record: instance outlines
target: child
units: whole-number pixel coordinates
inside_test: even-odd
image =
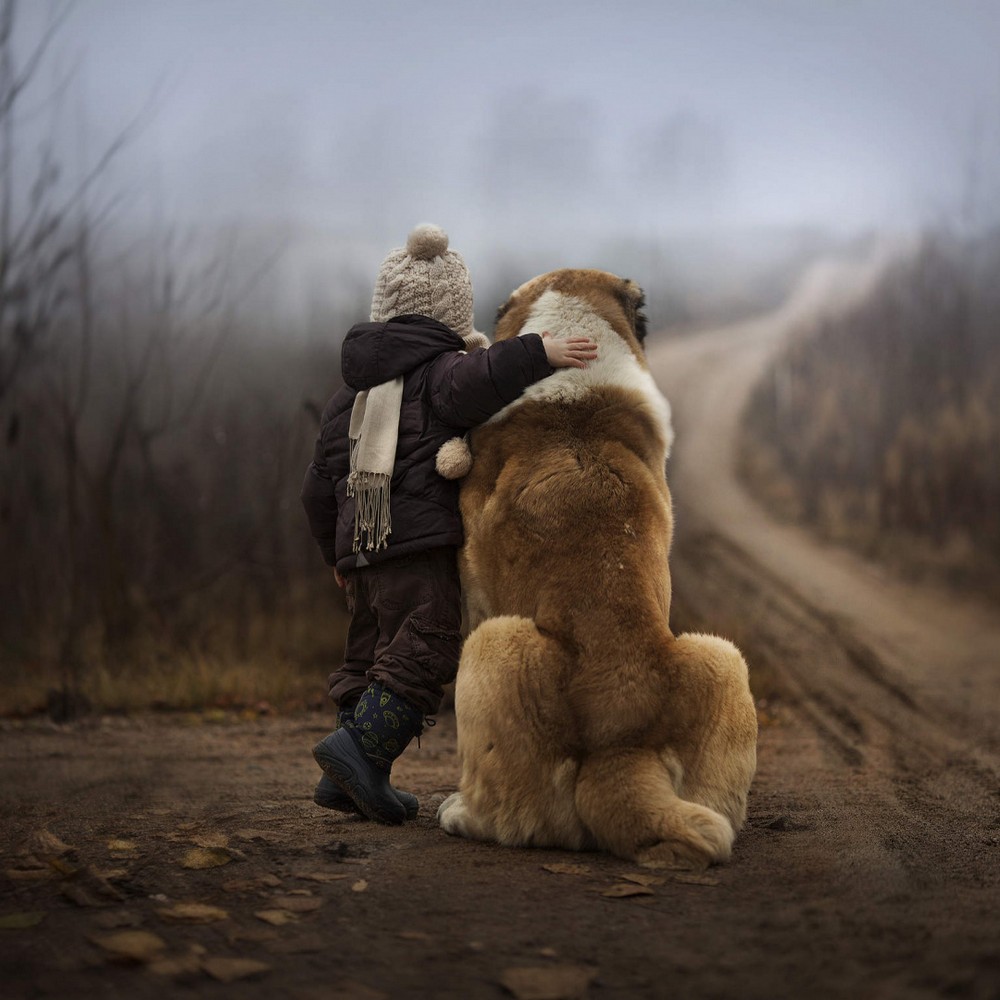
[[[440,705],[444,686],[456,677],[460,648],[461,599],[456,553],[463,540],[456,482],[436,472],[435,456],[442,443],[483,422],[557,367],[583,367],[596,356],[596,344],[582,336],[560,340],[532,333],[492,345],[474,329],[471,279],[460,254],[448,249],[448,236],[438,227],[423,224],[410,233],[406,247],[389,252],[377,276],[369,323],[358,324],[349,331],[342,348],[343,388],[328,402],[301,494],[312,532],[346,594],[351,617],[343,666],[329,677],[329,693],[339,708],[339,727],[314,748],[313,754],[325,773],[316,790],[316,802],[330,808],[356,809],[372,819],[396,825],[417,815],[417,798],[389,785],[391,765]]]

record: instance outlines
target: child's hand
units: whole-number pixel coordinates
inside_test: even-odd
[[[597,359],[597,344],[588,338],[580,336],[565,338],[566,339],[552,337],[549,331],[542,332],[543,342],[548,362],[553,368],[562,368],[567,367],[586,368],[588,360]]]
[[[336,567],[333,567],[334,574],[337,585],[340,589],[344,589],[346,586],[346,581],[344,577],[340,574]]]

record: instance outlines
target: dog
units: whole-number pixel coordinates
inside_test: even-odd
[[[736,833],[745,819],[747,795],[756,766],[757,721],[745,660],[733,644],[715,636],[670,632],[671,580],[668,565],[673,523],[665,466],[672,440],[669,405],[655,385],[644,356],[643,292],[636,283],[599,270],[565,269],[539,276],[518,288],[497,315],[496,340],[545,329],[555,336],[586,335],[598,343],[599,357],[585,369],[565,368],[535,384],[472,434],[473,466],[461,486],[460,501],[466,536],[460,561],[470,633],[463,647],[455,695],[462,774],[458,790],[439,806],[438,823],[450,834],[508,845],[603,851],[652,867],[699,869],[728,859]]]

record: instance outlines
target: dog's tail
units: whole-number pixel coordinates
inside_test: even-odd
[[[729,859],[734,836],[745,819],[747,795],[756,765],[757,720],[744,659],[734,644],[714,636],[687,634],[674,637],[667,634],[651,653],[669,677],[664,702],[646,701],[644,707],[658,717],[660,734],[666,736],[642,747],[610,746],[585,760],[579,773],[575,797],[579,816],[605,849],[635,860],[670,867],[700,867]],[[685,750],[670,738],[686,731]],[[700,734],[692,746],[691,732]]]
[[[588,757],[578,773],[575,796],[577,811],[602,848],[618,855],[652,867],[697,870],[729,859],[736,832],[728,819],[711,808],[679,798],[675,788],[675,777],[680,765],[649,749],[615,749]]]

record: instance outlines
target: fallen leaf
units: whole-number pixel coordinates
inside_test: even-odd
[[[138,844],[133,841],[122,839],[112,839],[107,842],[107,849],[112,852],[122,853],[133,852],[138,849]]]
[[[49,868],[62,877],[70,877],[76,874],[79,870],[78,868],[62,858],[56,857],[48,859]]]
[[[24,855],[31,854],[41,858],[59,857],[75,851],[74,847],[66,844],[48,830],[42,828],[32,832],[29,836],[26,843],[20,853]]]
[[[644,886],[657,886],[665,884],[667,880],[667,876],[659,876],[628,873],[623,873],[618,877],[633,883]]]
[[[698,864],[692,863],[680,865],[671,862],[656,860],[645,861],[639,862],[639,866],[643,868],[664,872],[671,876],[677,873],[699,874],[705,870],[707,864]]]
[[[208,848],[196,847],[186,852],[180,863],[182,868],[197,870],[219,867],[230,863],[233,859],[232,855],[226,848]]]
[[[195,902],[177,903],[173,907],[157,909],[158,915],[169,922],[196,924],[203,924],[228,919],[229,915],[226,910],[207,904]]]
[[[121,902],[126,896],[109,881],[90,867],[73,872],[71,881],[62,882],[61,893],[80,907],[101,907],[110,905],[114,902]]]
[[[114,869],[103,869],[105,870],[92,869],[94,876],[105,881],[115,879],[120,879],[124,877],[129,873],[125,868],[116,868]]]
[[[590,875],[590,870],[589,866],[583,864],[565,863],[552,863],[540,866],[545,870],[556,874],[579,875]]]
[[[282,883],[282,879],[273,874],[265,874],[258,879],[259,883],[264,886],[273,887],[279,887]]]
[[[202,959],[202,968],[213,978],[224,983],[228,983],[264,974],[271,970],[271,966],[265,963],[250,959],[217,956]]]
[[[280,909],[267,909],[254,912],[254,916],[261,920],[274,926],[281,926],[295,922],[300,918],[297,915],[286,910]]]
[[[209,832],[192,837],[190,842],[199,847],[207,849],[220,848],[226,848],[229,843],[229,836],[221,832]]]
[[[552,947],[542,947],[537,950],[537,954],[542,957],[549,958],[554,958],[558,957],[558,953],[556,949]]]
[[[428,942],[432,941],[432,936],[428,933],[416,930],[405,930],[398,933],[398,937],[403,940],[414,941]]]
[[[292,895],[276,895],[270,900],[277,908],[294,913],[305,913],[315,911],[323,905],[324,900],[315,896]]]
[[[159,957],[166,948],[165,940],[150,932],[141,930],[126,930],[107,935],[90,937],[91,942],[107,952],[112,959],[135,962],[147,963]]]
[[[585,996],[590,984],[596,977],[598,970],[593,966],[563,964],[538,967],[514,967],[506,969],[501,976],[501,984],[518,1000],[579,1000]]]
[[[601,892],[601,896],[613,898],[625,898],[637,896],[643,896],[654,895],[653,890],[647,886],[625,883],[619,883]]]
[[[368,881],[364,879],[360,879],[353,883],[351,887],[352,891],[357,892],[362,892],[367,890],[368,886]]]
[[[328,883],[341,880],[345,880],[349,877],[347,874],[326,872],[322,871],[297,871],[292,873],[295,878],[312,881],[320,883]]]
[[[27,911],[25,912],[18,912],[0,915],[0,929],[9,930],[19,930],[32,928],[40,924],[46,918],[46,913],[38,911]]]
[[[51,866],[36,867],[21,869],[5,869],[5,874],[8,879],[19,881],[33,881],[44,880],[52,878],[57,874]]]
[[[719,879],[712,876],[694,873],[676,872],[669,876],[670,881],[686,884],[696,885],[713,886],[719,885]]]

